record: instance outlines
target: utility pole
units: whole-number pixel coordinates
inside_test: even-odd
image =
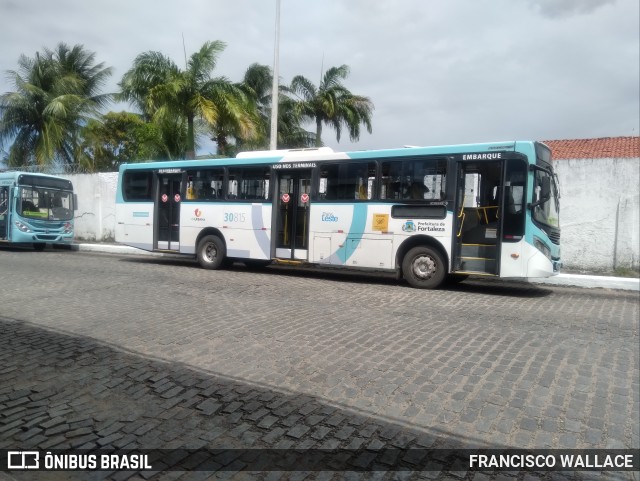
[[[279,89],[279,37],[280,15],[280,4],[281,0],[276,0],[275,42],[274,51],[274,59],[273,74],[272,89],[271,112],[270,141],[270,150],[277,150],[277,133],[278,111],[278,105],[279,101],[278,97]]]

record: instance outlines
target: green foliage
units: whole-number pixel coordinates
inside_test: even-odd
[[[271,70],[268,66],[254,63],[246,71],[243,81],[239,86],[246,94],[254,106],[257,113],[256,133],[252,138],[247,138],[240,135],[235,137],[237,150],[268,150],[270,142],[271,106],[272,96],[272,75]],[[301,117],[296,113],[294,101],[286,95],[287,91],[286,87],[280,86],[278,113],[277,144],[278,148],[305,148],[315,146],[315,135],[301,128]]]
[[[623,277],[636,278],[640,277],[640,272],[636,267],[636,269],[624,267],[617,267],[619,268],[614,269],[613,275],[619,277]]]
[[[348,76],[350,70],[346,64],[339,67],[332,67],[325,73],[318,87],[302,75],[294,77],[290,86],[287,90],[297,98],[295,108],[298,115],[303,119],[314,121],[316,125],[316,146],[322,146],[321,138],[323,123],[333,127],[336,132],[337,141],[340,141],[342,129],[347,128],[351,141],[357,141],[360,136],[360,126],[364,125],[369,133],[372,133],[371,118],[374,107],[370,98],[353,94],[343,85],[342,80]]]
[[[185,157],[195,158],[197,120],[204,122],[214,133],[215,137],[220,139],[222,148],[224,148],[224,140],[230,131],[248,137],[252,136],[255,129],[255,115],[244,92],[224,77],[212,77],[212,73],[216,66],[218,55],[226,48],[222,41],[205,42],[199,51],[191,55],[184,70],[180,70],[172,60],[158,52],[146,52],[135,58],[133,67],[124,75],[120,85],[122,91],[120,98],[133,103],[138,106],[146,117],[158,123],[165,123],[176,117],[187,122],[187,143]]]
[[[160,125],[144,121],[139,115],[128,112],[109,112],[99,120],[90,120],[81,132],[83,138],[81,164],[84,169],[90,171],[116,171],[121,163],[129,162],[137,162],[151,159],[158,160],[170,159],[171,157],[166,147],[163,143],[163,133]]]
[[[12,142],[8,154],[7,162],[9,166],[46,165],[56,162],[74,164],[79,145],[79,133],[82,125],[98,115],[98,110],[109,101],[110,96],[99,92],[111,72],[111,68],[105,68],[103,63],[94,64],[95,54],[84,49],[82,45],[68,46],[61,42],[54,50],[44,49],[44,53],[36,53],[33,58],[22,55],[18,62],[19,70],[6,72],[16,91],[0,96],[0,144],[4,145]]]
[[[272,72],[268,66],[255,63],[249,66],[241,82],[233,83],[223,76],[213,76],[217,61],[226,46],[222,41],[207,42],[188,59],[184,70],[160,52],[151,51],[140,54],[122,78],[115,99],[129,102],[137,108],[139,115],[127,112],[100,114],[115,96],[100,92],[112,70],[95,61],[95,54],[78,45],[70,47],[61,42],[52,50],[46,48],[32,57],[20,56],[17,69],[6,72],[15,90],[0,96],[0,151],[7,166],[76,166],[91,171],[115,170],[120,163],[154,159],[194,158],[197,135],[206,134],[217,143],[219,155],[233,156],[239,150],[266,150],[269,145],[272,92]],[[362,125],[371,133],[371,113],[374,106],[368,98],[354,95],[341,83],[348,76],[348,67],[344,65],[328,70],[317,88],[303,76],[294,77],[290,87],[280,86],[277,148],[300,148],[322,145],[321,135],[323,123],[333,127],[339,141],[343,128],[347,129],[352,140],[358,140]],[[308,132],[301,125],[308,120],[316,121],[316,133]]]

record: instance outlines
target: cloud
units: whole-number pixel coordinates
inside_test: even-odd
[[[356,94],[369,96],[375,105],[372,135],[363,132],[359,143],[351,143],[346,135],[338,145],[332,130],[326,129],[322,139],[334,149],[345,150],[397,147],[405,144],[426,145],[526,138],[580,138],[638,133],[639,84],[639,0],[495,0],[480,2],[465,0],[398,0],[394,2],[363,0],[281,0],[280,77],[287,84],[298,73],[317,83],[322,69],[347,63],[352,72],[344,84]],[[108,90],[112,92],[139,52],[159,50],[180,65],[184,62],[183,35],[188,56],[208,40],[221,40],[227,43],[214,73],[238,82],[251,62],[273,65],[275,1],[235,0],[185,0],[170,2],[117,0],[79,2],[75,0],[0,0],[0,16],[4,22],[0,35],[0,95],[11,88],[2,74],[16,67],[20,54],[30,55],[63,41],[71,45],[79,43],[96,53],[96,60],[115,68]]]
[[[617,0],[528,0],[531,5],[535,8],[545,17],[554,19],[559,18],[566,18],[571,16],[589,14],[606,5],[613,5]]]

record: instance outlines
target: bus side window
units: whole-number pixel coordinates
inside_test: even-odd
[[[269,197],[269,182],[270,172],[268,167],[237,167],[229,170],[229,177],[228,192],[229,198],[235,198],[254,201],[266,201]]]
[[[149,201],[153,200],[152,185],[152,171],[127,171],[124,173],[123,186],[123,196],[125,201]]]
[[[4,187],[0,188],[0,215],[4,215],[7,213],[9,205],[9,191],[8,187]]]
[[[322,176],[319,180],[318,196],[319,200],[326,200],[327,196],[327,178]]]
[[[372,162],[356,162],[347,164],[327,164],[323,165],[320,175],[320,190],[319,188],[320,199],[329,200],[365,200],[372,199],[374,195],[376,163]]]
[[[232,199],[233,199],[237,198],[238,184],[238,182],[235,177],[230,174],[229,177],[227,193],[227,198]]]
[[[320,190],[321,198],[325,200],[338,200],[339,174],[337,165],[323,165],[320,174]]]
[[[419,181],[415,181],[411,184],[410,195],[412,200],[425,200],[425,194],[430,191],[424,184],[424,183]]]
[[[400,161],[382,162],[382,175],[381,179],[382,185],[380,196],[381,199],[400,199],[402,196],[402,184],[401,180],[402,170],[402,162]]]
[[[187,179],[186,200],[214,200],[220,198],[219,192],[222,186],[224,178],[224,170],[221,168],[207,168],[209,169],[191,170],[187,170]]]

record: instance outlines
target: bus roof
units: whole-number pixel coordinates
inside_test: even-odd
[[[49,178],[60,178],[60,177],[53,175],[37,173],[28,172],[24,171],[18,171],[8,170],[6,171],[0,171],[0,178],[9,179],[13,178],[17,179],[21,175],[30,175],[38,177]]]
[[[0,174],[0,180],[7,181],[11,181],[27,185],[31,185],[36,184],[40,181],[42,181],[44,185],[51,187],[54,185],[58,188],[72,188],[72,182],[65,178],[60,176],[22,171],[2,171]]]
[[[355,151],[349,152],[336,152],[329,148],[281,150],[248,152],[239,153],[236,158],[217,158],[192,160],[152,161],[124,164],[120,165],[120,171],[132,169],[150,169],[180,167],[178,168],[201,167],[205,162],[207,166],[220,166],[258,164],[272,164],[282,162],[301,161],[361,159],[374,159],[400,157],[409,157],[421,155],[446,155],[467,153],[517,151],[530,155],[534,150],[535,141],[505,141],[499,142],[419,147],[414,146],[391,149]]]

